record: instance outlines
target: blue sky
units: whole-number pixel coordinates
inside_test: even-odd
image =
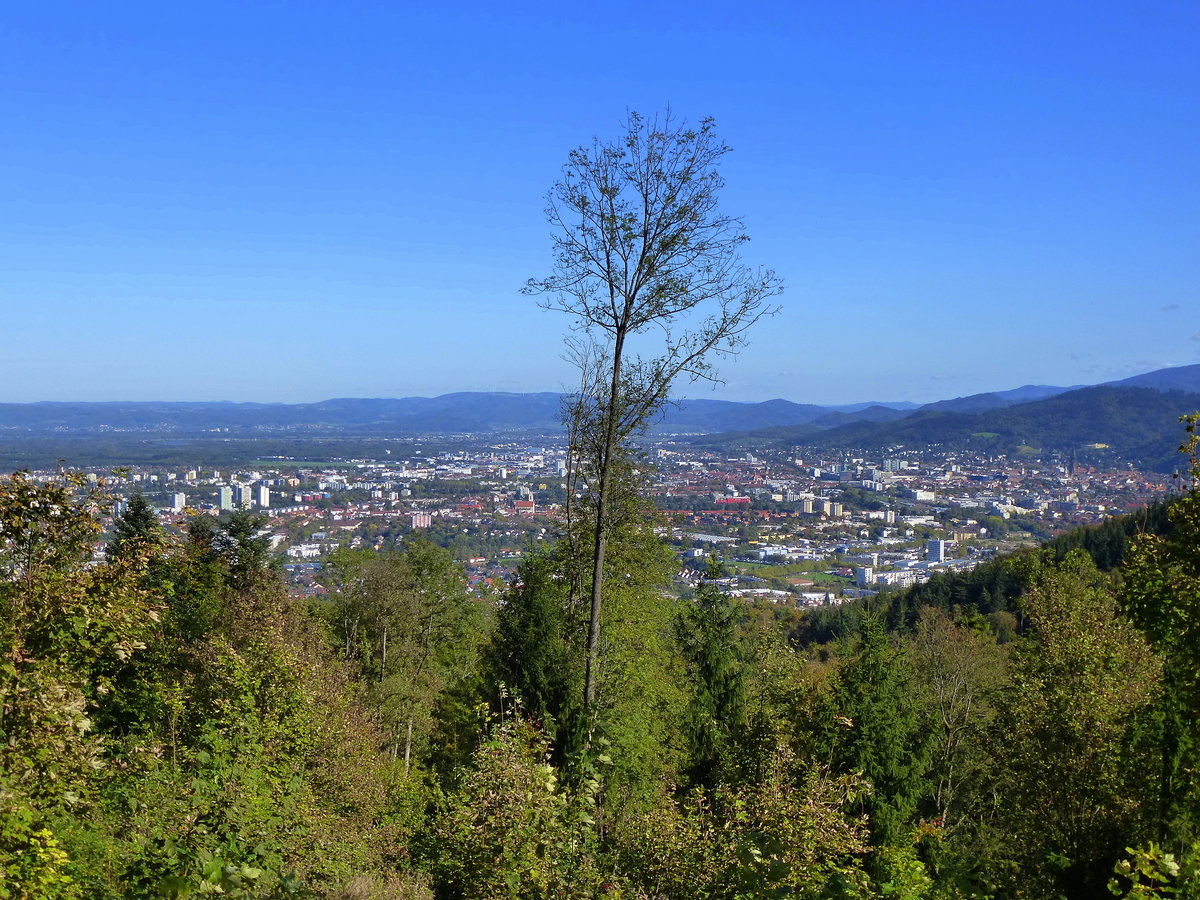
[[[723,208],[747,222],[746,262],[774,267],[787,281],[783,312],[755,333],[714,397],[822,402],[935,399],[1032,383],[1087,384],[1200,359],[1200,7],[1193,3],[777,3],[417,4],[401,3],[45,3],[7,8],[0,36],[0,401],[143,399],[313,401],[330,397],[431,395],[458,390],[558,390],[572,380],[560,353],[566,320],[519,294],[526,277],[547,274],[551,256],[542,200],[572,146],[615,134],[626,109],[712,117],[729,145]]]

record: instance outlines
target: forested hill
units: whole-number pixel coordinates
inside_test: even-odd
[[[1084,551],[1102,573],[1116,570],[1125,562],[1132,540],[1139,535],[1168,536],[1172,529],[1168,513],[1171,504],[1164,501],[1132,513],[1112,517],[1099,524],[1076,528],[1045,543],[1040,549],[1030,549],[985,562],[967,572],[938,572],[927,582],[843,606],[818,611],[804,620],[793,636],[800,644],[823,643],[855,628],[855,621],[865,608],[882,617],[891,631],[910,632],[917,627],[922,609],[930,608],[976,621],[988,620],[993,631],[1016,631],[1022,595],[1028,590],[1043,560],[1058,565],[1073,551]]]
[[[948,412],[977,413],[1036,401],[1092,386],[1079,384],[1070,387],[1060,387],[1044,385],[1027,385],[1011,390],[982,393],[929,403],[922,406],[921,410],[936,410]],[[1100,387],[1133,388],[1149,388],[1160,391],[1182,391],[1186,393],[1200,393],[1200,364],[1170,367],[1096,385]]]
[[[1178,455],[1172,452],[1177,442],[1178,416],[1200,409],[1200,394],[1139,388],[1090,387],[1032,402],[976,414],[925,409],[892,423],[855,423],[823,431],[781,428],[709,437],[708,442],[727,448],[803,444],[828,449],[877,448],[900,445],[921,446],[937,445],[1009,453],[1105,449],[1153,469],[1170,469],[1178,463]]]
[[[977,413],[1043,399],[1083,387],[1079,385],[1069,388],[1040,385],[1027,385],[1013,390],[978,394],[939,401],[923,405],[921,410],[936,410],[950,412]]]

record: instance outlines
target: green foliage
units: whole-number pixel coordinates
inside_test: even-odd
[[[487,654],[489,683],[513,693],[544,730],[555,748],[555,758],[560,763],[582,747],[583,721],[580,700],[582,696],[582,653],[584,635],[578,610],[572,608],[566,581],[560,575],[562,561],[548,555],[535,555],[523,561],[516,580],[497,613],[496,626]]]
[[[495,728],[490,739],[477,750],[471,768],[460,773],[458,784],[434,823],[430,861],[439,895],[447,898],[620,896],[618,885],[603,873],[598,863],[599,835],[594,813],[599,781],[587,778],[575,791],[565,789],[555,768],[548,763],[548,743],[544,735],[525,719],[516,716]]]
[[[970,827],[970,819],[977,817],[979,810],[971,808],[972,789],[987,780],[992,760],[987,750],[989,730],[996,716],[996,702],[1008,682],[1007,653],[988,632],[955,622],[936,608],[926,607],[921,612],[921,619],[908,651],[920,704],[926,710],[930,739],[932,795],[928,812],[941,827],[951,831],[960,826]]]
[[[1136,540],[1124,578],[1123,607],[1164,658],[1163,691],[1158,705],[1162,731],[1160,739],[1158,817],[1160,840],[1178,853],[1200,837],[1200,602],[1200,469],[1198,427],[1200,413],[1184,417],[1188,438],[1180,449],[1190,460],[1187,489],[1168,510],[1172,528],[1168,534],[1144,534]]]
[[[270,582],[271,563],[267,538],[263,531],[266,519],[241,511],[235,511],[217,520],[207,516],[194,516],[190,524],[190,540],[208,557],[219,561],[224,570],[225,580],[233,591],[248,591]]]
[[[164,535],[154,511],[139,490],[130,498],[126,510],[114,523],[113,536],[107,547],[107,556],[114,557],[151,551],[163,544]]]
[[[865,821],[844,811],[855,806],[870,788],[854,776],[834,777],[823,771],[795,765],[786,751],[772,753],[762,783],[735,788],[719,787],[712,795],[698,788],[676,803],[668,801],[623,823],[617,837],[617,852],[622,868],[646,896],[661,898],[754,898],[774,896],[817,897],[869,897],[869,880],[862,866],[867,849]]]
[[[85,490],[74,476],[39,484],[19,474],[0,481],[0,822],[0,870],[7,873],[3,889],[15,897],[35,897],[52,886],[65,897],[69,892],[66,854],[52,825],[55,818],[83,803],[106,764],[103,739],[94,728],[94,719],[112,699],[114,670],[144,646],[160,609],[141,589],[139,561],[126,559],[90,566],[91,546],[99,532],[97,515],[105,498]]]
[[[906,651],[889,637],[878,618],[864,614],[858,652],[838,668],[831,688],[818,702],[809,738],[815,759],[828,759],[835,773],[860,773],[873,789],[861,798],[861,810],[868,818],[872,846],[878,848],[903,843],[915,822],[919,804],[929,789],[930,732],[926,712],[914,701],[916,690]]]
[[[1140,900],[1162,897],[1179,897],[1191,900],[1200,896],[1200,841],[1185,849],[1183,858],[1179,859],[1156,843],[1151,842],[1143,847],[1127,848],[1125,857],[1118,861],[1114,869],[1115,877],[1109,881],[1108,888],[1114,896]]]
[[[677,618],[677,637],[685,663],[690,697],[684,719],[684,728],[688,757],[686,774],[691,784],[714,788],[735,751],[735,743],[745,738],[747,690],[745,671],[745,642],[739,627],[746,619],[745,606],[724,594],[714,583],[705,581],[698,588],[693,602],[682,605]]]
[[[295,880],[290,861],[301,859],[308,872],[321,869],[323,860],[306,858],[311,843],[321,844],[305,811],[312,801],[310,787],[299,768],[286,772],[267,746],[255,742],[259,735],[249,733],[234,740],[214,729],[201,735],[198,746],[209,747],[189,752],[182,766],[146,771],[137,790],[124,796],[130,807],[128,825],[135,842],[120,879],[129,895],[137,897],[180,896],[214,891],[215,885],[237,896],[270,896]]]
[[[61,847],[52,829],[35,823],[35,815],[28,805],[9,801],[7,791],[0,785],[0,897],[4,900],[40,900],[47,897],[64,898],[78,896],[78,887],[67,870],[68,857]]]
[[[435,718],[439,696],[473,678],[486,635],[489,609],[467,593],[464,572],[448,551],[426,542],[416,542],[401,551],[380,554],[351,552],[336,555],[330,575],[335,587],[333,624],[344,658],[358,666],[362,677],[370,686],[370,700],[389,734],[393,754],[402,757],[407,771],[415,756],[425,754],[430,737],[438,724]]]
[[[631,523],[610,546],[606,564],[610,569],[605,591],[603,651],[592,721],[592,753],[597,737],[607,740],[612,761],[605,774],[604,806],[613,816],[640,808],[654,800],[664,779],[676,779],[681,761],[680,719],[684,704],[680,658],[675,639],[675,602],[664,590],[673,561],[648,522]]]
[[[595,756],[601,739],[607,742],[612,763],[605,769],[603,805],[610,813],[649,802],[663,777],[676,777],[680,742],[678,732],[682,698],[678,652],[674,639],[674,603],[663,591],[672,561],[656,534],[635,509],[624,511],[628,517],[607,548],[602,660],[596,669],[597,686],[590,717],[584,714],[581,690],[585,663],[587,628],[582,571],[587,567],[570,548],[588,542],[573,534],[548,555],[527,560],[520,572],[520,578],[498,611],[497,628],[487,655],[493,708],[499,711],[515,694],[552,738],[552,758],[572,783],[580,777],[579,769]]]
[[[996,725],[997,783],[1004,786],[993,825],[1020,882],[1083,897],[1101,890],[1121,849],[1145,836],[1147,820],[1142,806],[1148,762],[1134,737],[1141,719],[1159,692],[1161,664],[1136,628],[1118,616],[1112,587],[1087,556],[1077,552],[1037,575],[1026,602],[1035,640],[1019,650],[1014,664],[1012,689],[1005,698]]]
[[[355,699],[352,686],[325,650],[325,638],[290,609],[273,575],[252,522],[235,520],[195,529],[183,545],[130,539],[103,564],[90,561],[105,497],[87,492],[74,477],[39,484],[19,475],[0,482],[0,852],[1,897],[159,897],[206,893],[251,897],[300,896],[302,883],[333,883],[379,867],[404,834],[388,824],[390,769],[377,750],[382,739]]]

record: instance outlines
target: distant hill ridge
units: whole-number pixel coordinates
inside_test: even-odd
[[[1026,385],[1016,389],[1005,391],[984,393],[934,402],[920,407],[921,410],[935,410],[961,412],[981,412],[1052,397],[1078,388],[1068,388],[1040,385]]]
[[[224,429],[235,431],[285,429],[326,429],[358,433],[393,431],[402,433],[465,432],[500,430],[548,430],[560,428],[561,395],[549,392],[525,394],[493,392],[459,392],[432,398],[416,397],[393,399],[338,398],[310,404],[207,402],[42,402],[26,404],[0,404],[0,428],[37,432],[60,431],[81,432],[112,430],[174,430],[191,433]],[[680,401],[669,406],[655,428],[678,431],[709,432],[804,424],[820,420],[832,425],[850,421],[885,421],[905,415],[909,411],[880,405],[852,409],[802,404],[780,399],[750,403],[701,398]]]
[[[1200,409],[1200,392],[1164,391],[1146,387],[1121,387],[1104,385],[1065,392],[1040,400],[975,413],[925,408],[896,421],[883,423],[854,423],[822,431],[809,426],[775,428],[706,437],[707,443],[727,450],[781,447],[800,444],[832,450],[940,446],[1016,455],[1047,452],[1078,453],[1096,457],[1113,454],[1146,468],[1168,471],[1176,470],[1180,461],[1175,450],[1182,439],[1178,416]]]
[[[1025,385],[1012,390],[983,393],[934,402],[921,406],[921,410],[936,410],[962,412],[982,412],[1035,401],[1084,388],[1089,385],[1077,385],[1069,387],[1060,387],[1044,385]],[[1160,369],[1119,380],[1106,382],[1094,386],[1126,388],[1138,387],[1164,391],[1181,391],[1187,393],[1200,393],[1200,364]]]
[[[668,406],[654,430],[678,433],[754,433],[757,440],[785,442],[817,434],[830,446],[875,441],[959,440],[982,433],[996,433],[1004,441],[1070,441],[1094,434],[1096,443],[1122,423],[1133,424],[1185,401],[1176,397],[1165,401],[1167,391],[1200,396],[1200,364],[1157,370],[1088,389],[1034,385],[946,400],[917,407],[910,403],[864,403],[829,406],[796,403],[779,398],[752,404],[708,398],[687,399]],[[49,402],[0,404],[0,430],[10,433],[98,433],[106,431],[170,431],[191,434],[220,430],[247,434],[286,431],[369,435],[533,430],[544,431],[560,429],[561,394],[553,393],[456,392],[431,398],[337,398],[314,403],[168,402]],[[1049,421],[1073,424],[1055,435]],[[1057,405],[1038,407],[1063,397]]]

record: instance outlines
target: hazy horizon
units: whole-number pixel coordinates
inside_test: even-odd
[[[119,397],[94,400],[62,399],[49,399],[26,401],[14,401],[0,400],[0,403],[34,404],[41,403],[101,403],[227,404],[238,405],[312,405],[339,400],[381,400],[432,399],[446,395],[499,393],[513,395],[562,394],[567,390],[506,391],[479,389],[475,390],[441,391],[427,394],[405,393],[371,396],[322,396],[317,398],[288,401],[269,399],[233,399],[226,397],[187,399],[164,397],[135,398]],[[726,396],[719,390],[708,393],[697,393],[693,390],[675,393],[671,402],[691,400],[714,400],[738,403],[751,404],[782,400],[794,403],[831,407],[852,406],[876,404],[883,405],[926,404],[970,395],[939,395],[920,400],[872,397],[837,400],[815,400],[776,396],[750,399],[737,399]],[[1098,385],[1105,382],[1073,385],[1048,385],[1029,382],[1024,384],[989,388],[972,393],[1001,393],[1027,387],[1050,387],[1073,389]]]

